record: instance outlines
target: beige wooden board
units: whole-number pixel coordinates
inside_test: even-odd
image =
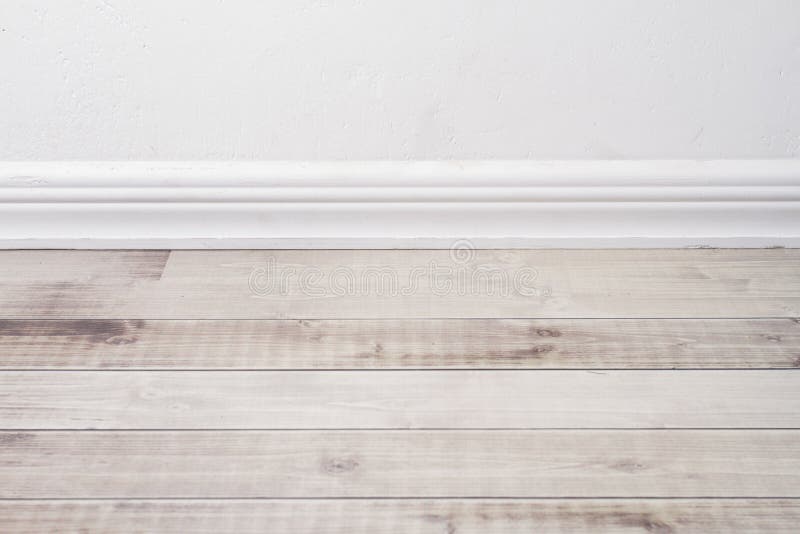
[[[0,368],[33,369],[338,369],[468,368],[595,369],[613,368],[800,368],[800,320],[790,319],[544,319],[270,320],[22,320],[0,320]]]
[[[130,501],[0,501],[0,523],[7,534],[37,534],[41,532],[69,532],[119,534],[139,532],[156,532],[168,534],[236,532],[242,534],[391,534],[410,532],[421,534],[515,534],[520,532],[594,534],[598,533],[623,534],[655,533],[702,534],[745,532],[796,533],[800,519],[800,500],[782,499],[737,500],[714,499],[692,500],[677,499],[659,500],[636,499],[574,500],[557,499],[553,500],[265,500]]]
[[[0,252],[0,318],[35,318],[39,317],[121,319],[198,318],[416,318],[439,317],[467,318],[630,317],[800,317],[800,250],[786,249],[756,250],[655,250],[488,250],[453,253],[441,250],[257,251],[11,251]]]
[[[775,428],[800,427],[800,371],[451,371],[270,371],[248,372],[226,371],[105,371],[12,371],[0,372],[0,429],[234,429],[559,428]]]
[[[800,430],[657,430],[421,431],[161,431],[71,431],[0,432],[0,498],[94,498],[410,497],[800,497]]]

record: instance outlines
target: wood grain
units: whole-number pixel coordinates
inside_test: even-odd
[[[13,369],[411,369],[436,368],[515,369],[552,369],[793,368],[800,368],[800,321],[789,319],[506,319],[300,320],[20,320],[0,320],[0,368]]]
[[[0,253],[0,318],[184,319],[313,318],[537,318],[796,317],[800,316],[800,250],[786,249],[760,250],[495,250],[467,251],[464,255],[443,251],[371,251],[361,250],[217,251],[129,252],[109,251],[7,251]]]
[[[556,430],[526,431],[405,431],[244,431],[164,432],[72,431],[0,432],[0,498],[218,498],[277,497],[289,498],[366,497],[800,497],[800,430],[760,430],[578,431]]]
[[[9,371],[0,373],[0,429],[234,429],[559,428],[775,428],[800,427],[800,371],[516,371],[271,371],[107,372]]]
[[[0,253],[0,528],[4,532],[234,532],[471,534],[489,532],[797,532],[800,509],[800,250],[467,250],[455,251],[4,251]],[[289,273],[284,284],[268,287],[276,272]]]
[[[659,533],[694,534],[745,532],[796,533],[800,517],[800,500],[784,499],[735,500],[716,499],[694,500],[654,500],[638,499],[574,500],[551,500],[305,500],[273,501],[256,500],[142,501],[0,501],[0,522],[7,533],[73,532],[118,534],[140,532],[217,534],[221,532],[295,534],[395,534],[402,531],[423,534],[515,534],[519,532],[594,534],[598,533],[621,534]]]

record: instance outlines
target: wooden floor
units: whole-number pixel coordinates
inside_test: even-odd
[[[474,250],[449,251],[4,251],[0,256],[0,532],[160,532],[397,533],[452,534],[548,532],[799,532],[800,500],[800,250]]]

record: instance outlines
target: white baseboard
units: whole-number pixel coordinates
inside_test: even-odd
[[[800,160],[642,161],[330,162],[258,162],[236,163],[192,162],[0,162],[0,248],[446,248],[457,239],[468,239],[479,248],[561,247],[800,247]]]

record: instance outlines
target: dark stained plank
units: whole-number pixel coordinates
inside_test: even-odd
[[[167,534],[236,532],[242,534],[395,534],[402,531],[423,534],[515,534],[519,532],[594,534],[600,532],[612,534],[662,533],[667,534],[697,534],[743,532],[796,533],[800,518],[800,500],[784,499],[736,500],[715,499],[693,500],[656,500],[638,499],[574,500],[273,500],[111,501],[0,501],[0,523],[7,534],[31,534],[43,532],[71,532],[117,534],[140,532],[156,532]]]
[[[99,371],[0,371],[0,429],[386,429],[409,428],[487,429],[536,428],[800,428],[800,371],[745,370],[737,371],[640,371],[436,370],[432,371],[186,371]]]
[[[785,249],[641,250],[490,250],[454,252],[443,250],[397,250],[171,251],[0,251],[0,318],[182,319],[189,318],[227,319],[392,318],[544,318],[791,317],[800,317],[800,250]]]
[[[800,430],[759,430],[579,431],[557,430],[523,431],[461,431],[203,431],[199,432],[37,431],[0,432],[0,498],[95,498],[416,497],[800,497]]]
[[[0,368],[15,369],[421,369],[425,368],[594,369],[751,368],[800,368],[800,321],[793,319],[558,319],[323,320],[7,320],[0,320]]]

